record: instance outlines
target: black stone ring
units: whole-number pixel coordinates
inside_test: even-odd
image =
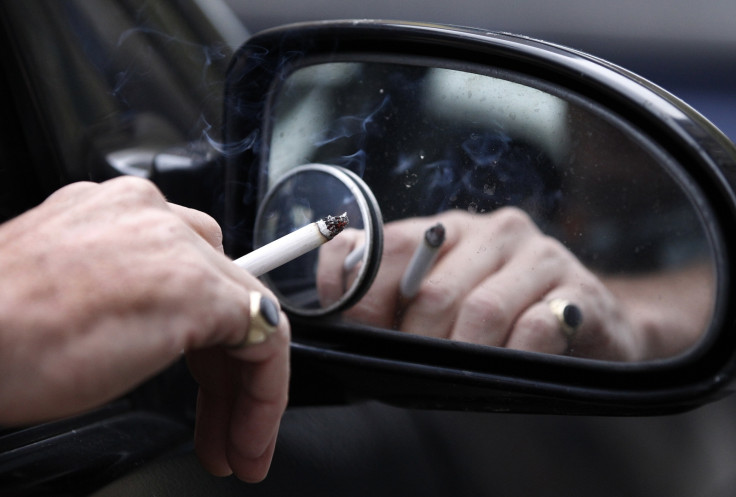
[[[276,303],[258,292],[252,291],[250,294],[250,321],[248,329],[242,341],[235,345],[230,348],[238,348],[263,343],[276,331],[280,316],[279,309]]]
[[[551,311],[557,319],[561,330],[568,339],[573,337],[577,332],[582,324],[583,320],[583,314],[579,307],[567,300],[559,298],[554,298],[547,302]]]

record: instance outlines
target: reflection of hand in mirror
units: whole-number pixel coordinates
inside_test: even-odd
[[[708,271],[690,270],[659,273],[645,277],[600,278],[586,267],[558,241],[543,234],[520,209],[504,208],[491,214],[477,215],[461,211],[449,211],[436,216],[402,220],[386,224],[384,254],[377,277],[366,296],[345,314],[346,318],[383,328],[396,328],[406,332],[513,349],[614,360],[640,360],[673,355],[690,347],[708,322],[711,298]],[[402,276],[426,229],[438,222],[445,226],[447,239],[441,248],[437,262],[424,279],[416,296],[409,300],[401,298],[399,289]],[[572,302],[582,313],[582,323],[572,336],[567,335],[549,304],[554,298]],[[352,231],[342,238],[341,243],[325,247],[330,253],[319,254],[321,260],[341,260],[360,243],[360,232]],[[339,282],[334,277],[330,280],[317,278],[324,296]]]
[[[358,267],[363,256],[364,238],[363,230],[352,228],[346,228],[339,237],[332,238],[330,249],[325,245],[320,248],[319,261],[317,265],[317,289],[321,306],[326,308],[343,298],[347,288],[351,286],[356,276]]]

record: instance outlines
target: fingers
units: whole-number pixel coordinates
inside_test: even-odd
[[[350,283],[350,278],[354,268],[344,268],[344,262],[352,251],[360,248],[364,237],[362,231],[352,228],[348,228],[328,243],[321,246],[319,250],[319,257],[317,269],[317,287],[321,305],[326,307],[342,298]]]
[[[166,222],[153,226],[168,231],[171,244],[165,263],[178,264],[183,273],[196,274],[200,284],[192,288],[189,294],[206,296],[205,302],[190,302],[181,312],[180,334],[186,336],[181,343],[187,351],[190,367],[200,386],[197,404],[197,422],[195,437],[198,455],[207,469],[217,475],[235,474],[245,481],[258,481],[265,477],[272,457],[280,420],[286,406],[288,394],[290,328],[287,318],[278,308],[275,297],[255,278],[236,266],[222,254],[222,232],[215,220],[201,212],[166,202],[163,196],[150,182],[136,178],[119,178],[102,184],[78,183],[60,190],[49,201],[66,203],[70,205],[102,196],[117,204],[118,209],[109,211],[118,217],[124,212],[141,212],[136,218],[151,210],[168,217]],[[263,339],[254,339],[255,318],[260,318],[249,305],[251,294],[262,294],[273,303],[277,318],[259,327]],[[222,345],[244,342],[244,336],[251,338],[248,346],[232,349]],[[182,306],[183,300],[172,303]],[[172,222],[172,216],[178,219],[178,223]]]
[[[581,336],[585,336],[596,328],[597,315],[595,306],[589,305],[590,301],[578,292],[571,288],[561,288],[526,309],[514,325],[505,345],[507,348],[553,354],[561,354],[576,355],[575,347]],[[572,300],[556,297],[555,294],[572,296]],[[582,311],[582,307],[589,309],[587,313]]]
[[[197,425],[195,433],[196,451],[205,468],[216,475],[236,474],[242,480],[251,482],[260,481],[266,476],[273,454],[279,426],[288,398],[290,328],[285,315],[280,314],[275,330],[262,343],[236,348],[212,348],[192,353],[188,356],[190,368],[200,384],[197,408]]]
[[[390,328],[396,324],[397,316],[402,309],[403,303],[400,294],[400,284],[402,276],[418,245],[423,241],[426,230],[438,222],[433,218],[417,218],[393,222],[386,225],[384,229],[384,237],[385,241],[382,259],[376,277],[367,293],[358,304],[344,314],[346,318],[375,326]],[[439,252],[445,251],[454,243],[449,235]],[[412,304],[418,301],[412,299]]]
[[[474,288],[462,302],[451,333],[451,338],[480,344],[553,354],[570,353],[573,341],[594,328],[602,294],[599,288],[603,286],[556,240],[539,235],[529,239],[534,243],[526,243],[517,249],[513,258]],[[556,298],[567,300],[581,310],[584,320],[574,333],[570,333],[570,328],[549,304]]]
[[[227,449],[229,442],[229,428],[233,401],[238,388],[234,378],[236,378],[231,361],[223,348],[209,348],[189,353],[187,358],[190,369],[200,385],[197,398],[195,434],[194,439],[197,456],[205,469],[215,476],[226,476],[233,473],[227,458]]]
[[[78,182],[70,184],[56,191],[47,198],[46,202],[55,203],[76,204],[81,200],[97,195],[106,195],[112,202],[124,197],[139,196],[145,204],[162,208],[166,206],[200,236],[216,249],[222,252],[222,233],[220,227],[214,219],[205,213],[189,208],[166,202],[162,193],[150,182],[137,177],[123,176],[102,183],[86,182]]]
[[[500,318],[515,319],[528,296],[521,287],[519,293],[512,290],[519,285],[534,286],[540,283],[529,276],[529,268],[533,267],[535,255],[529,252],[540,235],[531,221],[519,210],[503,209],[491,215],[472,215],[465,213],[449,213],[441,218],[447,230],[448,239],[433,270],[424,280],[417,295],[407,306],[400,328],[413,333],[441,337],[458,336],[458,331],[471,333],[469,326],[486,323],[497,330]],[[502,338],[488,337],[489,344],[503,342]],[[506,322],[503,332],[509,329]]]
[[[200,211],[170,203],[167,206],[211,246],[220,252],[223,252],[223,237],[221,229],[218,223],[210,216]]]
[[[399,328],[407,332],[486,345],[553,354],[566,354],[628,361],[636,347],[631,326],[622,314],[615,299],[602,282],[586,268],[558,241],[542,234],[524,213],[515,209],[502,209],[491,215],[473,216],[463,213],[446,213],[438,217],[447,228],[449,243],[414,299],[405,303]],[[582,312],[583,321],[571,334],[569,326],[550,305],[552,299],[566,299]],[[380,271],[375,286],[383,294],[397,299],[392,289],[407,260],[397,257],[395,261],[384,258],[384,264],[388,266],[388,283],[380,281]],[[392,313],[391,305],[379,300],[376,308]]]
[[[43,261],[42,277],[26,278],[19,295],[32,295],[35,299],[24,299],[29,312],[20,313],[14,328],[34,332],[18,334],[21,351],[32,350],[36,360],[40,354],[55,376],[49,380],[39,372],[27,397],[45,401],[27,417],[73,413],[99,404],[126,391],[178,359],[186,350],[192,373],[200,384],[196,436],[197,450],[206,467],[215,474],[235,473],[246,481],[262,480],[270,463],[280,420],[287,402],[289,367],[289,322],[278,309],[274,295],[258,280],[235,265],[222,252],[222,233],[214,220],[201,212],[170,204],[151,182],[138,178],[124,177],[101,183],[75,183],[51,195],[42,207],[35,209],[6,229],[21,262],[34,268]],[[266,312],[259,307],[254,313],[250,298],[255,292],[273,300],[278,318],[256,323]],[[58,292],[36,291],[50,282],[58,283]],[[245,342],[252,344],[235,350],[226,346]],[[20,405],[30,404],[21,397]],[[34,250],[22,250],[25,244]]]
[[[561,328],[559,320],[551,311],[547,302],[543,301],[533,305],[526,310],[515,324],[505,345],[507,348],[521,350],[552,354],[563,354],[567,352],[571,342],[574,338],[566,335]]]
[[[477,335],[478,331],[473,330],[479,327],[485,330],[481,343],[496,346],[503,346],[518,319],[525,311],[568,280],[574,280],[578,269],[568,252],[556,241],[550,238],[538,236],[533,239],[533,243],[525,243],[515,251],[513,258],[474,288],[462,303],[451,335],[463,340],[469,334]]]
[[[254,356],[261,360],[256,362],[242,361],[241,366],[240,387],[234,400],[229,428],[230,440],[227,455],[230,466],[240,479],[251,482],[259,481],[265,478],[272,459],[280,422],[288,401],[289,359],[289,341],[288,326],[280,326],[278,334],[262,347],[257,346],[243,354],[237,354],[241,357]]]
[[[636,360],[641,349],[632,325],[623,313],[619,304],[605,286],[587,272],[573,283],[569,282],[557,286],[537,300],[524,305],[519,312],[504,303],[507,299],[499,299],[484,308],[486,315],[485,321],[467,319],[454,328],[451,339],[518,350],[559,355],[567,355],[605,360],[626,361]],[[463,310],[471,307],[465,304]]]

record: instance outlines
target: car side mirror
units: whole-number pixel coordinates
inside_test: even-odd
[[[227,181],[225,231],[227,251],[235,257],[252,250],[264,234],[257,221],[276,187],[305,167],[343,172],[356,180],[357,197],[367,196],[371,214],[362,214],[383,235],[359,238],[382,241],[386,249],[357,241],[351,249],[373,254],[362,259],[364,279],[342,307],[325,305],[331,312],[320,313],[320,266],[328,261],[343,278],[351,279],[345,253],[325,252],[305,260],[293,273],[308,275],[295,286],[290,278],[266,278],[292,315],[295,395],[309,402],[369,398],[406,406],[501,411],[625,415],[673,412],[696,406],[721,396],[733,373],[736,339],[734,335],[733,282],[736,147],[703,117],[672,95],[626,70],[578,51],[519,36],[437,25],[371,21],[339,21],[288,26],[257,34],[236,53],[227,77],[222,147]],[[559,277],[542,284],[542,269],[530,264],[514,274],[528,283],[519,295],[530,302],[507,325],[511,331],[534,304],[560,319],[559,341],[568,340],[566,348],[537,350],[526,341],[471,339],[498,330],[473,328],[459,340],[437,339],[433,319],[405,334],[395,306],[361,311],[361,296],[382,303],[381,283],[402,230],[444,222],[450,246],[465,234],[497,233],[454,268],[453,278],[423,282],[426,293],[454,287],[472,275],[479,287],[492,284],[477,275],[483,261],[494,260],[501,216],[508,223],[531,225],[579,263],[574,269],[589,274],[617,301],[633,301],[616,312],[601,312],[586,285],[566,289],[576,297],[563,301],[557,313]],[[331,194],[324,188],[311,188],[298,198],[290,191],[279,193],[277,205],[308,213]],[[614,318],[628,320],[627,312],[645,315],[647,339],[638,337],[636,327],[614,326]],[[510,296],[519,291],[510,284],[493,295]],[[628,333],[635,344],[611,345]],[[310,306],[306,312],[293,302],[306,300]],[[461,307],[444,301],[449,313]],[[447,318],[454,330],[460,317]],[[412,304],[404,297],[401,310]],[[448,258],[447,246],[438,256]]]

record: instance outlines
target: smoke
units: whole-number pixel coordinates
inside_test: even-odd
[[[159,21],[153,18],[149,19],[144,8],[136,13],[136,27],[121,31],[114,40],[114,47],[106,54],[97,54],[95,61],[99,68],[111,78],[111,95],[122,109],[127,109],[139,115],[146,113],[158,115],[171,128],[180,131],[179,143],[199,139],[204,132],[212,138],[213,132],[211,123],[219,123],[221,119],[226,69],[231,53],[229,47],[221,40],[214,37],[206,39],[195,32],[165,32]]]
[[[260,130],[254,130],[247,136],[240,140],[232,142],[225,142],[216,137],[212,126],[208,124],[202,129],[202,135],[205,141],[216,151],[226,157],[237,155],[249,150],[257,151],[257,146],[259,142],[260,134]]]
[[[334,164],[351,170],[360,176],[364,175],[367,159],[366,148],[367,142],[371,135],[372,131],[377,131],[377,127],[372,125],[380,113],[390,105],[390,96],[386,96],[377,107],[362,114],[337,116],[322,132],[317,132],[314,146],[318,149],[337,142],[342,139],[349,139],[355,149],[355,152],[338,157]]]
[[[282,87],[283,107],[276,110],[273,118],[276,123],[299,122],[296,126],[279,124],[272,150],[271,162],[287,160],[291,168],[310,161],[346,167],[362,177],[375,193],[387,219],[433,214],[449,209],[465,209],[475,212],[486,212],[508,205],[525,207],[535,217],[550,216],[560,198],[559,181],[552,159],[539,148],[515,137],[489,116],[484,116],[479,102],[454,88],[429,86],[438,80],[437,70],[396,64],[331,63],[310,67],[308,71],[294,73]],[[297,130],[309,127],[311,133],[300,135]],[[469,106],[473,112],[462,113]]]

